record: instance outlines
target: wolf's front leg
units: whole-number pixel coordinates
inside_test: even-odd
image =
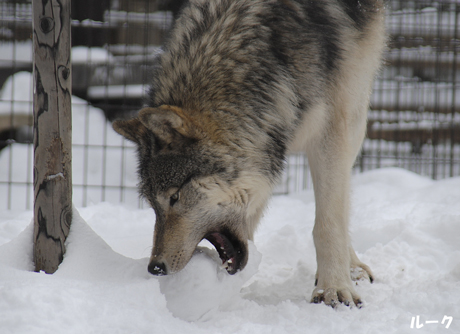
[[[362,302],[359,296],[354,290],[350,280],[349,257],[347,253],[342,251],[344,248],[342,242],[338,241],[332,241],[324,242],[324,238],[329,239],[334,239],[329,236],[324,236],[323,232],[319,232],[315,228],[314,237],[317,255],[317,261],[318,265],[317,274],[316,286],[312,294],[311,302],[316,303],[324,302],[326,304],[335,307],[340,301],[348,307],[354,303],[359,306]]]
[[[340,292],[340,289],[325,290],[318,287],[318,271],[316,275],[315,285],[315,289],[312,296],[311,302],[315,303],[319,303],[323,301],[327,304],[335,307],[339,302],[343,302],[345,305],[350,306],[350,302],[352,299],[356,306],[361,307],[362,303],[359,295],[354,292],[352,286],[350,294],[347,298],[346,296],[346,292]],[[374,277],[370,268],[365,264],[358,259],[354,250],[350,244],[349,246],[350,262],[351,280],[368,280],[373,284]]]
[[[319,304],[322,300],[326,304],[334,307],[340,302],[348,306],[355,304],[358,306],[362,303],[360,297],[355,291],[350,278],[351,258],[349,250],[349,238],[344,203],[338,203],[332,198],[323,198],[317,206],[317,215],[313,232],[317,261],[317,275],[316,286],[313,292],[311,301]],[[319,208],[325,204],[330,208],[326,209]],[[345,201],[342,197],[341,202]]]
[[[313,235],[316,249],[317,263],[316,286],[312,295],[311,302],[316,303],[323,302],[334,307],[340,302],[346,305],[354,304],[358,306],[362,303],[359,295],[354,290],[350,275],[350,268],[361,264],[357,258],[351,246],[348,229],[349,203],[349,188],[351,169],[354,158],[350,153],[346,138],[346,129],[341,125],[327,131],[325,136],[309,147],[308,158],[314,185],[316,205],[316,217]]]

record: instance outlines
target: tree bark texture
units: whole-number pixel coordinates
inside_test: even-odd
[[[65,240],[69,232],[72,216],[71,136],[71,75],[70,52],[70,0],[33,0],[33,29],[34,63],[33,71],[34,79],[34,191],[34,254],[35,270],[54,274],[62,260],[65,252]]]

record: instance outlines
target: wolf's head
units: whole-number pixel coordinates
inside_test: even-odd
[[[169,106],[162,106],[158,108],[143,108],[135,119],[114,122],[113,127],[118,133],[137,144],[138,150],[140,185],[140,194],[148,201],[155,211],[156,217],[153,248],[148,271],[155,275],[164,275],[179,271],[187,264],[199,242],[204,239],[209,240],[216,248],[228,273],[233,274],[245,267],[248,257],[247,240],[251,239],[254,228],[251,215],[260,217],[261,212],[247,213],[252,201],[250,187],[245,186],[243,172],[237,165],[235,158],[223,141],[222,136],[212,120],[201,115],[199,120],[191,114],[185,113],[180,108]]]

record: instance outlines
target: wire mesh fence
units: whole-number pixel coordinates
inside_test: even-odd
[[[79,207],[102,201],[120,202],[142,206],[136,191],[137,176],[134,147],[112,131],[111,120],[130,117],[142,107],[155,59],[184,0],[106,0],[100,1],[83,0],[72,2],[73,164],[74,203]],[[390,36],[385,65],[375,83],[369,113],[368,134],[354,168],[355,173],[382,167],[401,167],[435,179],[460,175],[460,88],[457,83],[460,73],[457,65],[460,61],[460,1],[397,0],[388,2],[387,25]],[[33,204],[32,91],[32,8],[30,0],[0,0],[0,120],[0,209],[30,209]],[[302,155],[288,156],[286,170],[275,193],[288,193],[312,187],[306,158]]]
[[[457,82],[460,74],[458,70],[460,28],[459,23],[460,1],[429,1],[392,1],[390,13],[387,18],[387,25],[390,36],[389,50],[386,55],[386,66],[374,86],[374,93],[371,99],[371,110],[369,114],[368,137],[364,145],[362,154],[358,162],[360,170],[364,170],[387,166],[399,166],[436,179],[459,175],[460,141],[459,87]]]

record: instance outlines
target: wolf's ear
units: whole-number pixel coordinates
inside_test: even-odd
[[[118,120],[114,121],[112,125],[114,130],[125,138],[138,144],[140,144],[143,137],[146,133],[147,129],[138,118],[134,118],[129,120]]]
[[[153,132],[156,137],[167,143],[171,143],[174,140],[178,133],[185,137],[191,137],[191,134],[188,128],[186,120],[181,116],[182,112],[180,108],[169,106],[163,106],[156,108],[146,107],[140,111],[138,117],[141,123],[148,129]]]

